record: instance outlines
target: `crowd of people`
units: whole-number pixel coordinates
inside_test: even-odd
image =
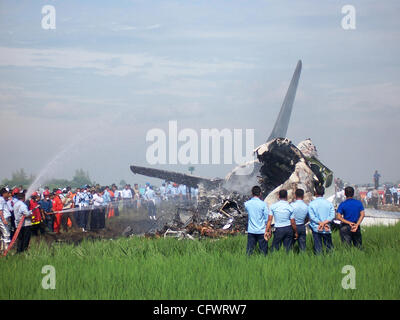
[[[271,251],[278,251],[282,246],[288,251],[292,250],[297,241],[300,252],[306,250],[306,223],[308,222],[312,233],[313,241],[313,249],[316,254],[321,254],[325,245],[326,251],[331,251],[333,246],[331,233],[334,219],[338,219],[339,231],[342,242],[362,248],[362,239],[360,225],[365,216],[363,204],[360,200],[354,199],[354,188],[349,186],[344,189],[346,199],[339,206],[336,212],[332,203],[323,198],[325,191],[324,186],[315,186],[315,199],[308,204],[304,203],[304,190],[300,189],[295,190],[296,200],[289,204],[287,190],[279,190],[279,201],[269,206],[261,199],[261,188],[255,185],[252,189],[252,198],[244,204],[248,215],[248,229],[247,254],[251,256],[258,242],[260,250],[266,255],[268,251],[268,241],[272,238]],[[274,230],[272,233],[272,219],[274,219]]]
[[[4,187],[0,189],[0,226],[2,250],[6,250],[19,226],[17,242],[17,252],[24,252],[28,247],[31,235],[43,234],[47,232],[59,234],[61,230],[68,231],[73,225],[83,232],[105,229],[106,220],[119,215],[121,210],[131,210],[136,211],[143,206],[147,208],[148,215],[150,220],[157,220],[156,208],[163,201],[178,201],[183,203],[197,200],[198,188],[191,188],[171,182],[165,182],[159,189],[147,183],[143,186],[126,184],[123,188],[119,188],[114,184],[102,187],[98,185],[93,187],[87,185],[74,189],[69,187],[51,190],[47,187],[35,191],[27,198],[26,190],[21,186],[12,188]]]

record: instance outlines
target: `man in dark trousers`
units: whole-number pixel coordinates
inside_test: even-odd
[[[252,197],[250,200],[246,201],[244,205],[246,210],[248,213],[248,234],[247,249],[246,251],[248,255],[252,254],[256,245],[258,244],[261,251],[266,255],[268,252],[268,243],[264,236],[266,229],[266,225],[268,218],[268,208],[265,202],[260,199],[261,195],[261,188],[258,186],[254,186],[252,189]]]
[[[378,172],[377,170],[376,170],[373,176],[375,189],[378,189],[379,185],[379,179],[381,176]]]
[[[330,224],[335,217],[335,211],[332,203],[327,200],[323,198],[325,192],[325,188],[321,185],[315,186],[315,199],[309,203],[309,209],[310,229],[311,227],[314,243],[314,253],[318,254],[322,253],[324,243],[327,251],[331,251],[333,247]]]
[[[296,201],[294,201],[291,205],[293,209],[297,232],[298,232],[298,239],[297,239],[300,251],[306,251],[306,228],[305,224],[308,220],[308,207],[304,200],[304,189],[296,189],[295,193],[296,197]]]
[[[28,208],[24,201],[25,201],[25,192],[17,194],[18,201],[15,203],[14,208],[15,223],[17,228],[23,216],[25,216],[25,219],[21,228],[18,236],[17,247],[17,253],[20,253],[26,250],[29,246],[31,235],[31,220],[32,212],[27,210]]]
[[[340,235],[342,242],[349,245],[353,245],[359,248],[363,247],[362,246],[362,238],[361,234],[360,225],[365,215],[363,206],[362,202],[353,198],[354,194],[354,189],[351,187],[346,187],[345,192],[346,200],[339,205],[337,212],[337,219],[341,221],[340,231]]]
[[[283,244],[286,250],[289,251],[292,247],[295,239],[297,241],[298,235],[294,216],[294,212],[292,206],[288,203],[287,198],[288,197],[287,190],[283,189],[279,191],[279,201],[270,206],[270,211],[266,229],[268,233],[271,229],[272,217],[274,218],[275,226],[274,236],[272,246],[272,250],[279,250],[280,246]]]

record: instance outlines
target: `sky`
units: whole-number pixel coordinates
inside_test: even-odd
[[[158,127],[168,133],[168,121],[177,121],[178,131],[189,127],[200,134],[201,129],[254,129],[254,146],[264,143],[270,134],[298,60],[302,59],[303,67],[287,135],[295,144],[310,137],[317,148],[320,160],[339,177],[352,183],[372,182],[372,175],[376,169],[381,173],[383,181],[399,181],[400,72],[398,58],[400,54],[400,1],[274,0],[213,0],[61,1],[16,1],[0,0],[0,114],[2,133],[0,179],[11,177],[11,173],[20,168],[36,175],[45,172],[49,177],[71,178],[78,167],[88,171],[91,178],[101,184],[119,183],[122,178],[130,183],[150,181],[157,184],[162,181],[133,175],[128,166],[135,164],[188,173],[188,164],[149,165],[145,154],[152,142],[146,141],[147,132]],[[223,177],[236,166],[232,164],[195,164],[194,174],[207,177]],[[351,4],[355,10],[355,30],[342,28],[342,7]],[[52,5],[55,10],[55,29],[44,29],[41,24],[48,12],[41,13],[44,5]]]

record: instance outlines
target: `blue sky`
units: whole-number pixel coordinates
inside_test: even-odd
[[[36,175],[58,152],[68,147],[68,156],[58,163],[52,174],[58,177],[70,177],[76,168],[83,167],[97,181],[104,183],[118,182],[122,179],[141,182],[142,178],[130,175],[129,164],[146,165],[146,133],[153,128],[167,129],[169,120],[177,120],[179,129],[192,128],[198,131],[203,128],[251,128],[255,130],[255,145],[263,143],[271,130],[298,59],[303,60],[303,69],[288,134],[295,143],[310,137],[317,146],[321,160],[339,176],[354,183],[371,181],[374,169],[381,171],[384,180],[398,180],[399,138],[400,105],[399,52],[400,34],[399,21],[400,5],[399,1],[236,1],[32,1],[4,1],[0,1],[0,115],[4,135],[0,178],[9,177],[12,171],[22,167]],[[56,30],[41,29],[42,6],[49,4],[56,8]],[[356,8],[356,30],[343,30],[341,8],[349,3]],[[224,176],[232,166],[197,165],[195,173],[209,177]],[[187,166],[166,166],[187,173]]]

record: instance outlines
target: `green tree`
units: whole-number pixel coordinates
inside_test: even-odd
[[[121,188],[124,188],[127,183],[124,179],[122,179],[119,184]]]
[[[70,184],[71,187],[75,188],[80,187],[84,185],[92,185],[92,182],[89,176],[89,173],[84,171],[83,169],[79,169],[75,171],[75,174]]]
[[[18,186],[22,185],[25,189],[26,188],[32,183],[35,178],[32,174],[29,177],[23,168],[20,169],[12,173],[11,179],[3,179],[2,184],[10,186],[8,187]]]

